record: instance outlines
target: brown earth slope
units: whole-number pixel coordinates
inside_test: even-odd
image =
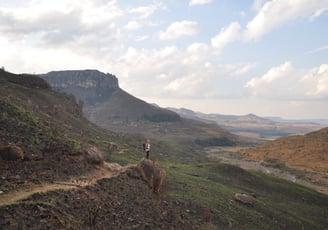
[[[259,161],[273,162],[274,161],[281,163],[290,168],[302,171],[308,174],[315,174],[317,179],[328,186],[328,128],[324,128],[320,130],[303,135],[290,136],[263,143],[256,147],[245,150],[244,155],[246,158]]]
[[[8,206],[0,206],[0,229],[199,229],[199,226],[191,220],[182,215],[178,214],[173,207],[174,204],[165,196],[153,193],[143,181],[128,174],[124,174],[117,177],[108,179],[101,179],[95,185],[79,188],[67,190],[57,190],[45,193],[37,193],[27,199],[15,204]]]

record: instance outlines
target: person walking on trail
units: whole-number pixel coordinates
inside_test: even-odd
[[[143,144],[144,150],[146,153],[146,159],[149,159],[150,147],[150,141],[151,140],[147,139],[146,143]]]

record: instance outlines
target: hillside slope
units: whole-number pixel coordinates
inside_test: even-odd
[[[89,162],[88,157],[85,153],[85,147],[90,143],[97,143],[97,136],[106,138],[108,142],[97,145],[104,149],[111,141],[116,142],[115,134],[100,129],[83,117],[81,109],[76,103],[75,97],[52,91],[49,84],[44,80],[36,76],[28,75],[17,75],[0,70],[0,148],[5,147],[9,144],[17,146],[22,149],[24,156],[24,160],[19,162],[5,161],[0,159],[1,190],[5,192],[13,187],[25,187],[35,183],[48,182],[60,178],[76,175],[92,170],[95,166]]]
[[[153,193],[143,181],[134,176],[120,175],[116,178],[110,179],[105,178],[95,183],[93,174],[103,168],[101,162],[94,162],[94,158],[86,153],[85,148],[90,145],[95,146],[103,153],[104,159],[109,159],[108,144],[113,143],[127,151],[135,148],[133,143],[142,141],[136,136],[131,137],[127,135],[123,136],[101,129],[83,117],[81,109],[73,96],[52,91],[48,83],[37,76],[10,73],[0,70],[0,201],[10,201],[0,203],[0,229],[67,229],[96,228],[101,229],[105,226],[110,226],[115,229],[128,228],[165,228],[169,226],[178,226],[182,229],[196,229],[197,224],[186,217],[181,221],[171,202],[163,197]],[[22,149],[23,158],[15,161],[4,158],[4,146],[9,145]],[[78,178],[85,183],[91,182],[96,184],[85,187],[76,186],[73,178]],[[73,181],[67,184],[67,189],[57,189],[66,185],[56,186],[61,181]],[[22,199],[17,199],[17,194],[22,194]],[[132,199],[141,203],[131,203]]]
[[[302,171],[305,171],[311,173],[318,174],[318,183],[324,183],[327,187],[328,185],[328,128],[324,128],[320,130],[303,135],[299,135],[284,137],[273,141],[269,141],[259,145],[259,146],[249,149],[244,152],[244,156],[249,159],[260,161],[276,161],[286,165],[287,167]]]

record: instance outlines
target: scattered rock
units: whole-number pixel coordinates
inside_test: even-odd
[[[104,166],[111,171],[116,172],[118,172],[122,170],[122,166],[120,164],[116,163],[109,163],[105,162]]]
[[[166,174],[164,168],[159,165],[159,164],[152,161],[148,159],[143,159],[137,166],[137,168],[136,168],[138,172],[144,180],[148,183],[149,187],[154,191],[152,192],[159,192],[166,178]]]
[[[234,196],[234,200],[243,204],[253,206],[256,200],[257,199],[253,196],[245,194],[236,193]]]
[[[3,160],[8,161],[16,161],[23,160],[24,158],[24,154],[23,150],[20,147],[13,144],[7,144],[9,145],[0,146],[0,156]]]

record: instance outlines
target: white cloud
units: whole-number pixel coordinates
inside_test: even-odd
[[[310,70],[302,79],[304,83],[308,85],[307,92],[306,90],[306,95],[317,98],[327,98],[328,100],[328,64],[323,64],[318,67],[316,67]]]
[[[203,43],[194,43],[188,46],[184,57],[181,61],[184,65],[191,65],[195,64],[203,66],[203,62],[204,63],[208,62],[208,56],[209,56],[211,52],[210,48],[207,44]]]
[[[189,6],[200,5],[208,4],[212,2],[212,0],[190,0],[189,5]]]
[[[117,19],[123,16],[123,12],[119,7],[117,3],[117,0],[106,1],[106,4],[97,4],[97,1],[95,1],[85,0],[82,5],[80,1],[78,1],[78,5],[76,5],[76,9],[81,8],[82,14],[82,22],[89,25],[102,24],[112,22]]]
[[[53,48],[65,50],[69,52],[84,55],[92,53],[107,53],[121,46],[117,43],[121,42],[120,35],[120,30],[116,28],[115,23],[122,15],[122,11],[118,6],[116,1],[106,1],[105,5],[97,1],[85,0],[82,5],[80,1],[75,0],[69,1],[59,0],[54,3],[53,1],[35,1],[34,5],[27,4],[24,8],[13,9],[9,8],[0,8],[0,36],[10,38],[12,43],[17,46],[21,46],[22,50],[26,48],[37,48],[51,49]],[[106,44],[116,44],[110,47]]]
[[[328,45],[324,46],[323,46],[313,50],[311,50],[305,53],[306,54],[313,54],[327,50],[328,50]]]
[[[198,32],[199,28],[198,23],[195,21],[188,21],[184,20],[182,21],[177,21],[172,23],[166,30],[167,31],[160,31],[159,34],[159,38],[162,40],[169,40],[176,39],[182,36],[190,36],[194,35]]]
[[[315,20],[317,17],[321,16],[324,12],[328,11],[328,7],[326,8],[321,8],[317,10],[312,14],[314,15],[311,15],[310,20],[311,21]]]
[[[149,36],[148,35],[145,35],[141,36],[137,36],[136,39],[137,42],[141,42],[149,39]]]
[[[247,82],[245,86],[253,96],[261,98],[279,99],[288,100],[296,100],[319,99],[328,99],[328,64],[323,64],[308,70],[298,69],[294,68],[291,62],[286,62],[283,64],[269,69],[267,73],[260,77],[256,77]]]
[[[226,28],[222,28],[220,32],[215,37],[211,39],[211,42],[212,46],[216,48],[221,50],[223,48],[228,44],[239,39],[240,37],[240,29],[241,27],[239,23],[237,22],[233,22]]]
[[[129,21],[124,27],[125,29],[130,30],[139,30],[137,29],[141,28],[142,25],[138,22],[136,21]]]
[[[163,3],[156,2],[150,5],[145,6],[141,6],[134,8],[130,9],[129,12],[135,14],[139,15],[140,18],[147,18],[154,14],[157,10],[164,9],[165,9],[165,5],[164,7]]]
[[[246,74],[257,66],[256,65],[255,63],[248,63],[240,67],[238,67],[235,71],[234,69],[233,75],[237,76],[241,76]]]
[[[240,76],[249,72],[256,64],[248,63],[235,65],[229,64],[218,64],[215,60],[216,55],[206,43],[191,43],[186,49],[182,49],[175,46],[170,46],[154,49],[141,49],[130,47],[126,53],[112,69],[121,78],[120,85],[129,92],[144,99],[156,96],[158,98],[177,98],[175,99],[200,98],[206,99],[215,98],[234,98],[241,97],[244,92],[239,88],[243,86],[235,76]]]
[[[254,0],[253,3],[252,7],[255,11],[259,11],[262,7],[268,0]]]
[[[275,0],[273,1],[268,1],[263,4],[263,1],[254,1],[255,5],[261,6],[256,16],[247,24],[246,29],[243,36],[245,41],[248,41],[256,39],[273,30],[287,23],[302,17],[310,17],[317,14],[319,17],[327,6],[327,1],[319,0]]]
[[[194,53],[198,54],[201,53],[208,52],[209,47],[208,46],[207,44],[203,43],[194,43],[192,44],[187,47],[187,51],[190,53]]]

